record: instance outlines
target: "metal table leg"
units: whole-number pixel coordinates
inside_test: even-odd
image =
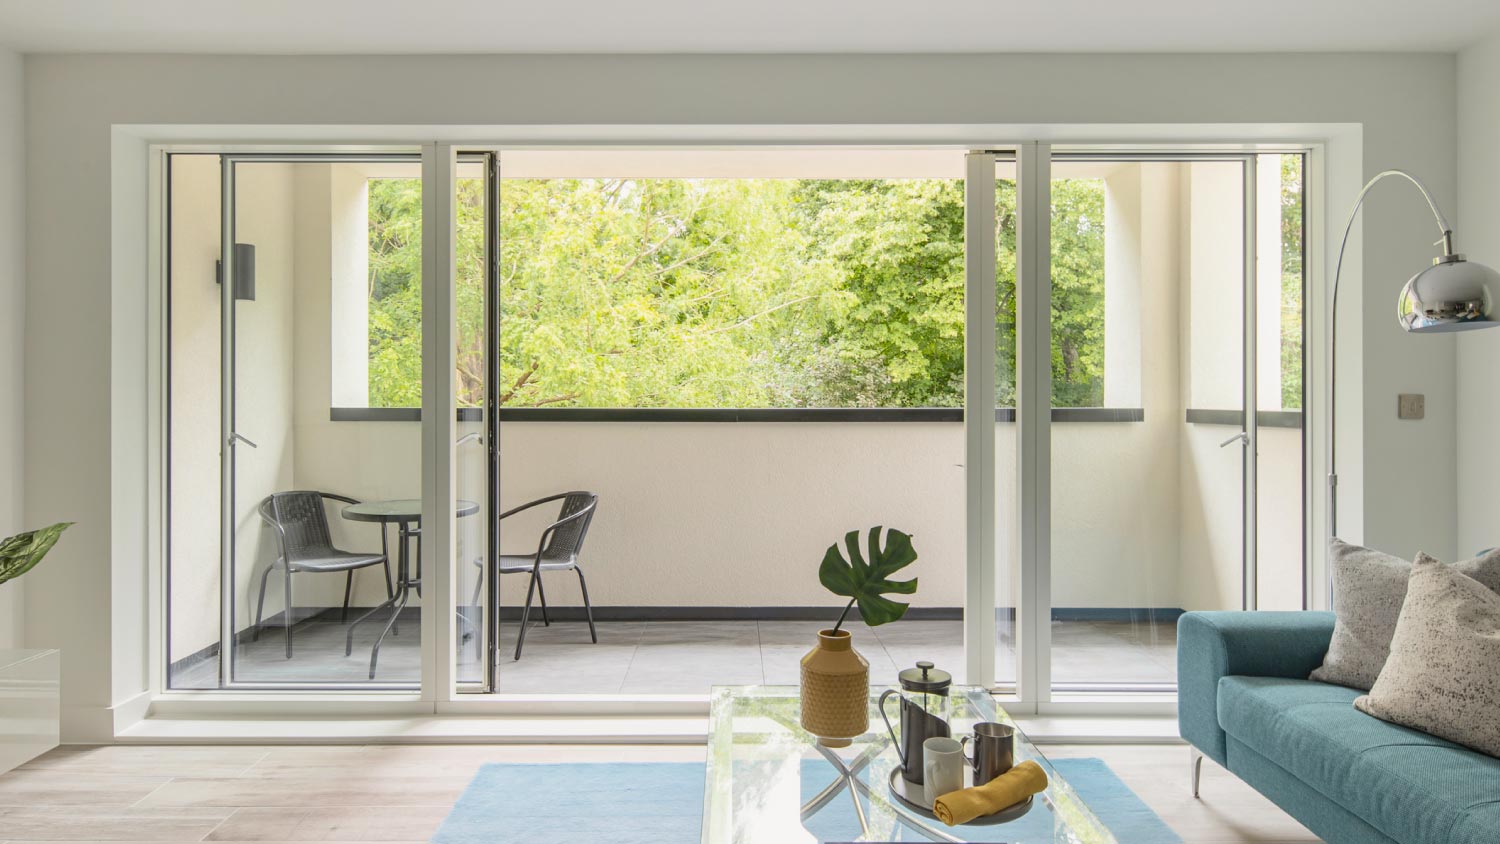
[[[829,804],[837,795],[850,786],[850,777],[858,774],[876,758],[883,748],[879,745],[868,747],[846,766],[838,755],[820,745],[819,749],[828,760],[841,772],[841,776],[831,782],[821,791],[801,806],[801,819],[805,821]]]
[[[840,779],[804,805],[803,820],[819,809],[847,786],[855,802],[858,818],[864,834],[869,835],[868,824],[863,809],[858,799],[858,794],[863,794],[872,804],[877,801],[891,808],[897,821],[930,841],[961,844],[963,840],[931,825],[894,800],[888,800],[874,792],[869,785],[858,775],[883,748],[879,746],[868,749],[847,766],[838,754],[821,745],[814,745],[820,753],[841,772]],[[812,804],[821,799],[822,803],[808,812]]]
[[[352,652],[354,634],[357,627],[365,621],[383,610],[394,607],[400,602],[404,607],[405,587],[406,578],[403,567],[405,563],[405,543],[398,548],[397,560],[398,564],[395,587],[387,600],[364,612],[353,622],[349,625],[346,635],[346,656],[350,656]],[[385,539],[386,525],[382,524],[382,544],[384,547]],[[392,630],[396,629],[394,624],[388,625]],[[400,608],[397,608],[395,615],[399,615]]]
[[[400,615],[408,604],[411,590],[414,582],[410,575],[409,539],[414,533],[405,521],[399,524],[398,549],[397,584],[394,596],[387,601],[364,614],[351,625],[346,638],[346,657],[352,653],[352,642],[355,627],[373,614],[388,607],[392,609],[391,615],[376,640],[372,649],[369,679],[375,679],[379,652],[385,638],[395,627]]]

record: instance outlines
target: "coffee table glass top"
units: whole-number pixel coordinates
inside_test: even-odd
[[[706,844],[813,844],[817,842],[901,842],[914,841],[991,842],[1009,844],[1117,844],[1116,840],[1023,732],[1016,731],[1015,761],[1034,760],[1045,770],[1050,783],[1025,816],[1007,824],[945,826],[902,805],[890,794],[889,777],[900,762],[875,704],[881,688],[870,690],[870,730],[843,749],[823,748],[799,726],[800,704],[796,686],[733,686],[712,689],[702,842]],[[950,692],[954,738],[971,732],[973,724],[982,721],[1013,722],[984,689],[954,685]],[[893,702],[887,709],[894,719],[897,708]]]

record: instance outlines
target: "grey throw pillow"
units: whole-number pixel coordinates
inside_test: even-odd
[[[1336,616],[1334,633],[1322,666],[1312,672],[1311,679],[1363,690],[1371,688],[1385,663],[1406,593],[1411,564],[1399,557],[1336,540],[1331,542],[1329,557],[1333,575],[1333,606]],[[1500,592],[1500,548],[1456,564],[1455,568],[1493,591]]]
[[[1500,756],[1500,596],[1475,580],[1427,556],[1419,555],[1412,571],[1408,591],[1391,646],[1389,659],[1369,693],[1356,699],[1356,708],[1377,718],[1420,730],[1493,756]]]

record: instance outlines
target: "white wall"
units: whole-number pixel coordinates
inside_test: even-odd
[[[1465,555],[1500,544],[1500,497],[1495,494],[1495,479],[1500,473],[1500,331],[1491,330],[1462,335],[1458,341],[1457,380],[1463,386],[1457,400],[1457,459],[1458,553]],[[1500,117],[1500,31],[1462,52],[1458,59],[1458,161],[1464,177],[1459,189],[1455,225],[1457,248],[1474,260],[1500,268]]]
[[[22,481],[23,467],[22,408],[18,399],[23,393],[23,350],[25,330],[24,189],[23,98],[23,70],[21,57],[0,49],[0,396],[6,397],[0,403],[0,536],[9,536],[22,530]],[[22,646],[24,626],[23,597],[24,584],[19,580],[0,587],[0,649]]]
[[[26,59],[27,264],[26,515],[33,522],[66,517],[80,521],[49,566],[28,583],[27,643],[65,648],[64,689],[68,738],[107,738],[111,707],[148,687],[138,586],[146,581],[145,547],[116,532],[116,520],[145,522],[146,504],[130,490],[144,489],[144,402],[132,401],[124,384],[144,384],[145,344],[125,337],[145,323],[133,303],[145,301],[144,261],[121,261],[131,242],[145,241],[142,215],[125,205],[117,218],[110,186],[144,183],[144,153],[111,128],[129,124],[371,126],[429,125],[551,125],[553,137],[568,138],[570,125],[897,125],[953,127],[1001,122],[1018,126],[1191,123],[1294,128],[1296,124],[1359,124],[1360,145],[1341,134],[1330,162],[1340,208],[1353,198],[1349,167],[1365,173],[1400,165],[1422,173],[1442,201],[1454,197],[1454,60],[1450,55],[1250,55],[1246,56],[615,56],[433,57],[33,56]],[[1347,483],[1364,486],[1365,539],[1404,554],[1423,546],[1442,554],[1454,546],[1453,456],[1419,464],[1384,459],[1453,436],[1453,343],[1438,338],[1408,345],[1392,325],[1389,305],[1404,279],[1371,279],[1368,296],[1350,302],[1349,320],[1370,336],[1362,370],[1345,369],[1346,377],[1363,381],[1365,456],[1345,451],[1365,471],[1346,475]],[[1422,209],[1392,202],[1371,204],[1359,248],[1366,266],[1421,266],[1431,257],[1426,243],[1407,236],[1424,225]],[[1393,394],[1416,386],[1428,393],[1427,422],[1396,424]],[[328,133],[357,139],[358,128]],[[120,406],[100,407],[107,395]]]

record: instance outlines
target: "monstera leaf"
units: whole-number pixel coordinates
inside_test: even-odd
[[[34,567],[56,543],[62,532],[74,523],[62,522],[37,530],[16,535],[0,541],[0,585],[21,576]]]
[[[887,530],[884,548],[880,543],[881,525],[870,529],[868,537],[868,563],[861,553],[858,531],[850,531],[844,538],[850,559],[845,560],[836,543],[828,548],[819,570],[819,579],[823,586],[835,594],[852,599],[834,629],[838,630],[850,608],[857,602],[866,625],[875,626],[898,620],[903,616],[909,605],[884,598],[884,593],[913,594],[917,588],[917,580],[891,581],[890,576],[918,559],[909,535],[894,529]]]

